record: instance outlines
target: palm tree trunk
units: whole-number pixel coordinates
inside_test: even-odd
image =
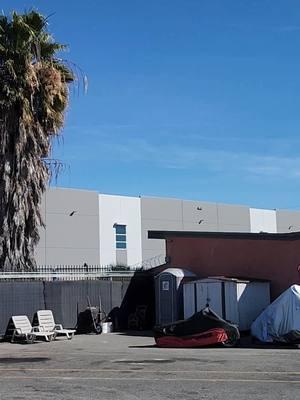
[[[42,196],[45,191],[48,180],[48,169],[41,156],[44,151],[44,144],[49,145],[46,137],[41,146],[35,139],[36,135],[31,127],[26,128],[16,109],[11,112],[6,111],[1,113],[0,154],[1,159],[0,168],[0,267],[1,271],[27,271],[34,270],[36,266],[34,255],[34,249],[39,240],[39,228],[43,223],[40,212]],[[41,132],[39,132],[39,141],[41,138]]]

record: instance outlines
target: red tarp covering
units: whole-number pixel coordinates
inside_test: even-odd
[[[227,341],[228,337],[224,329],[220,328],[215,328],[202,333],[182,337],[174,336],[163,336],[155,338],[156,344],[160,347],[175,347],[173,348],[182,347],[199,347],[211,345],[219,343],[223,343]]]

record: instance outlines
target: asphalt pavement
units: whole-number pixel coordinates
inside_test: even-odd
[[[294,400],[300,398],[300,350],[293,348],[252,347],[245,342],[243,348],[162,349],[155,347],[153,337],[113,333],[98,335],[77,335],[70,341],[63,338],[49,343],[22,344],[0,343],[0,400],[32,400],[39,399],[56,400],[99,399],[103,400],[164,399],[196,399],[263,400],[274,399]]]

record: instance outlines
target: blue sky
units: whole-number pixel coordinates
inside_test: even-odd
[[[76,89],[72,90],[62,141],[54,147],[53,157],[61,159],[66,166],[58,181],[59,186],[89,189],[105,193],[174,197],[241,204],[265,208],[300,208],[300,2],[290,0],[125,0],[46,1],[38,0],[3,0],[0,6],[6,14],[14,9],[20,12],[34,7],[46,15],[52,14],[49,29],[58,41],[68,44],[70,49],[64,56],[82,69],[89,79],[88,94]]]

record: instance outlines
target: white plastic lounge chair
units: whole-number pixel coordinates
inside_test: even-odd
[[[66,335],[69,340],[72,339],[76,330],[68,329],[64,329],[61,324],[56,324],[54,320],[53,314],[51,310],[40,310],[38,311],[37,312],[38,322],[39,326],[43,327],[45,330],[55,332],[56,335]]]
[[[39,326],[32,327],[31,323],[26,315],[19,316],[12,316],[12,320],[14,325],[14,330],[12,336],[11,342],[14,342],[14,339],[17,338],[25,339],[28,343],[32,343],[36,338],[43,338],[47,341],[51,341],[55,337],[55,333],[50,331],[46,331],[46,330]]]

